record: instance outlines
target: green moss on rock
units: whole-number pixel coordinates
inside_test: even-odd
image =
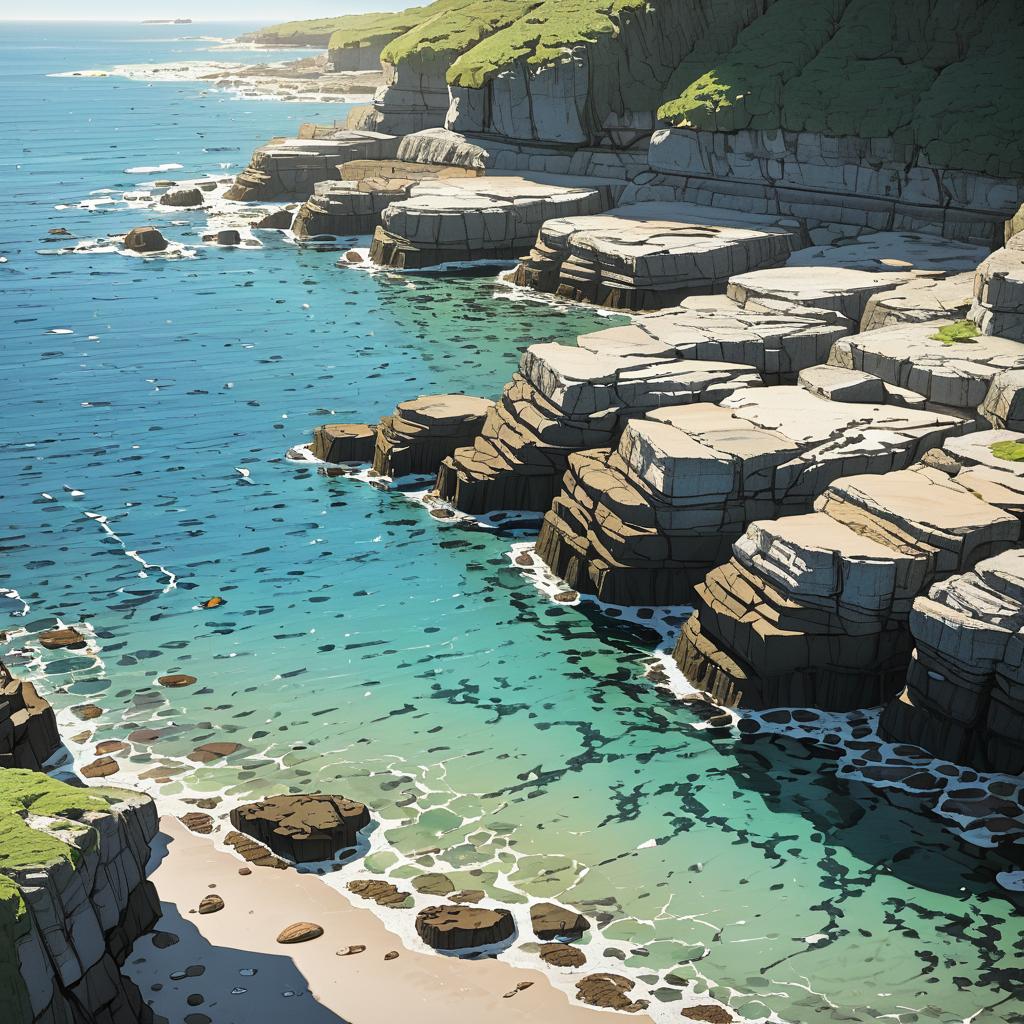
[[[1009,440],[997,442],[990,445],[990,450],[995,457],[1003,460],[1015,462],[1024,462],[1024,442]]]
[[[962,320],[954,323],[945,325],[934,334],[930,336],[932,340],[940,341],[943,345],[950,346],[960,342],[970,342],[981,333],[978,326],[970,320]]]

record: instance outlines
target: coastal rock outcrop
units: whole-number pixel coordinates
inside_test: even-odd
[[[590,923],[584,916],[574,911],[549,902],[543,902],[530,906],[531,923],[535,934],[542,940],[560,938],[578,938],[590,928]]]
[[[752,520],[805,513],[833,480],[859,473],[883,473],[908,467],[928,450],[964,428],[957,417],[891,406],[827,400],[802,387],[773,387],[739,392],[718,405],[704,403],[658,409],[627,423],[616,450],[585,451],[571,456],[561,491],[544,517],[535,552],[573,591],[594,594],[604,602],[627,605],[677,604],[691,599],[693,585],[729,557],[730,549]],[[870,376],[860,384],[882,385]]]
[[[106,1024],[146,1024],[154,1019],[136,986],[118,971],[136,939],[152,927],[160,913],[157,895],[145,876],[150,842],[158,831],[156,808],[148,796],[121,790],[73,787],[33,771],[4,769],[0,771],[0,815],[4,820],[3,856],[0,860],[0,938],[8,955],[1,998],[11,1024],[51,1024],[56,1021],[102,1021]]]
[[[312,443],[310,447],[311,453],[320,460],[331,463],[360,462],[370,462],[373,456],[377,435],[377,425],[361,424],[325,424],[315,429]]]
[[[274,796],[235,808],[230,813],[231,824],[240,831],[251,836],[277,854],[298,864],[332,859],[341,850],[355,846],[359,831],[370,823],[370,814],[365,805],[337,795],[311,794]]]
[[[394,268],[414,269],[467,260],[503,260],[516,258],[529,251],[543,223],[557,217],[598,213],[613,206],[614,196],[611,181],[540,174],[526,176],[505,174],[421,182],[412,189],[409,197],[392,203],[384,209],[369,252],[374,263]]]
[[[39,636],[39,642],[46,650],[80,649],[86,646],[86,639],[80,631],[74,627],[62,627],[57,629],[44,631]]]
[[[746,271],[783,264],[794,250],[808,243],[798,221],[678,203],[640,202],[621,206],[593,216],[582,212],[545,219],[532,250],[520,263],[512,280],[521,286],[603,306],[634,310],[655,309],[678,304],[684,297],[722,291],[728,279]]]
[[[315,126],[303,127],[298,138],[276,138],[255,150],[249,164],[236,178],[235,183],[224,193],[227,200],[250,201],[298,198],[304,200],[311,195],[317,182],[339,180],[338,165],[355,159],[388,160],[397,155],[399,141],[396,137],[375,132],[334,129],[317,130]]]
[[[741,388],[760,386],[761,380],[751,367],[733,363],[676,359],[670,345],[652,338],[601,334],[581,337],[578,348],[549,343],[530,346],[521,359],[519,372],[513,376],[473,445],[459,448],[441,464],[436,493],[462,511],[477,514],[504,508],[545,512],[556,494],[570,454],[583,449],[603,447],[616,443],[627,419],[662,406],[721,400]]]
[[[971,307],[973,293],[974,271],[943,277],[919,277],[872,295],[866,304],[860,326],[861,332],[906,323],[917,323],[936,320],[957,321],[965,318]]]
[[[480,431],[487,416],[494,407],[494,401],[465,395],[447,394],[423,396],[400,403],[392,415],[383,417],[378,426],[372,469],[380,475],[393,478],[410,474],[436,474],[442,462],[458,448],[471,444]]]
[[[969,315],[984,335],[996,335],[1024,342],[1024,232],[1010,239],[1005,248],[999,249],[986,258],[977,268],[974,287],[974,301]]]
[[[970,570],[976,563],[1018,543],[1021,526],[1016,517],[989,504],[941,470],[922,465],[882,475],[846,477],[831,484],[814,503],[814,513],[752,523],[734,546],[732,559],[711,571],[695,588],[694,612],[684,627],[673,655],[691,684],[709,691],[716,702],[749,707],[805,706],[844,711],[881,704],[902,688],[912,646],[908,620],[913,600],[938,580]]]
[[[906,677],[906,691],[885,707],[879,727],[883,738],[922,747],[938,757],[984,770],[1018,774],[1024,771],[1024,550],[1016,549],[979,562],[972,571],[943,580],[915,600],[908,620],[915,646]]]
[[[38,770],[61,746],[55,715],[48,702],[40,696],[31,682],[14,678],[6,666],[0,661],[0,768],[21,768]]]
[[[491,909],[462,905],[427,906],[417,914],[415,927],[418,935],[431,947],[441,950],[456,950],[476,948],[505,941],[515,935],[515,921],[510,911],[503,908]]]
[[[168,243],[158,229],[151,226],[132,228],[125,236],[123,243],[126,249],[141,253],[152,253],[165,251],[168,247]]]

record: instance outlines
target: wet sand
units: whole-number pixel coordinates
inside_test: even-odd
[[[243,862],[190,832],[173,817],[164,816],[150,876],[161,896],[163,915],[156,932],[139,939],[125,967],[155,1011],[173,1021],[188,1020],[188,1014],[203,1015],[216,1024],[278,1024],[291,1018],[307,1024],[370,1024],[381,1021],[415,1020],[418,1024],[445,1024],[486,1020],[491,1024],[584,1024],[615,1019],[649,1021],[647,1013],[627,1015],[572,1004],[540,971],[525,970],[494,959],[471,961],[409,950],[369,911],[355,906],[315,876],[255,866],[247,877],[237,873]],[[324,929],[323,936],[300,945],[280,945],[275,939],[283,928],[300,920],[316,923]],[[223,897],[225,909],[212,914],[189,913],[211,892]],[[354,944],[367,946],[361,954],[339,957],[335,951]],[[154,945],[168,932],[180,941],[161,949]],[[509,998],[503,997],[525,981],[533,984]],[[586,967],[564,973],[581,978],[589,972]],[[396,950],[399,957],[385,961],[385,953]]]

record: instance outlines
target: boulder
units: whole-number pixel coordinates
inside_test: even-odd
[[[180,208],[191,208],[203,206],[205,202],[203,191],[195,187],[187,188],[171,189],[161,196],[159,202],[162,205]]]
[[[120,768],[118,762],[109,756],[107,757],[101,757],[83,766],[80,770],[80,774],[86,778],[103,778],[108,777],[119,772]]]
[[[325,424],[315,429],[310,452],[320,460],[331,463],[344,463],[351,462],[368,463],[373,459],[377,436],[377,426],[366,424]]]
[[[234,229],[224,229],[217,232],[215,236],[215,241],[217,245],[233,247],[241,244],[241,237],[238,231]]]
[[[416,916],[416,931],[427,945],[440,950],[454,950],[469,949],[496,944],[513,936],[515,932],[515,923],[511,912],[505,908],[491,909],[469,906],[444,905],[424,908]]]
[[[1018,543],[1021,522],[938,469],[920,466],[881,475],[845,477],[832,483],[816,501],[812,513],[753,522],[734,546],[731,560],[710,572],[695,588],[694,613],[685,625],[675,650],[675,659],[691,684],[706,690],[720,703],[752,707],[807,706],[839,711],[875,706],[888,700],[903,686],[913,644],[909,624],[913,600],[940,579],[970,570],[977,562]]]
[[[78,649],[86,646],[86,639],[75,627],[64,627],[58,629],[47,631],[40,634],[39,639],[40,644],[47,650],[72,649]]]
[[[629,994],[635,987],[635,982],[622,976],[605,973],[588,975],[576,982],[577,998],[585,1004],[607,1009],[630,1013],[639,1012],[647,1007],[647,1002],[643,1000],[634,1001]]]
[[[259,230],[287,230],[291,228],[295,212],[294,207],[286,207],[266,214],[258,220],[251,223],[251,228]]]
[[[225,904],[223,898],[215,894],[211,894],[204,897],[200,902],[198,909],[198,913],[202,915],[206,915],[218,912],[224,909]]]
[[[560,942],[542,943],[539,952],[540,958],[546,963],[553,967],[574,968],[585,965],[587,961],[584,951],[576,947]]]
[[[984,335],[995,335],[1020,341],[1024,340],[1024,234],[1018,234],[1008,242],[1006,247],[995,251],[978,266],[974,284],[974,299],[969,318],[977,324]]]
[[[322,927],[317,924],[309,922],[298,922],[284,928],[277,937],[276,941],[281,944],[295,944],[310,941],[323,935],[324,931]]]
[[[158,229],[154,227],[146,226],[131,229],[125,236],[123,242],[124,247],[133,251],[141,253],[152,253],[165,251],[168,247],[168,243]]]
[[[278,796],[243,805],[230,811],[231,824],[238,830],[251,836],[278,854],[296,863],[330,860],[341,850],[354,847],[359,831],[370,823],[370,814],[365,805],[338,795],[304,794]]]
[[[547,902],[531,905],[530,911],[532,928],[539,939],[546,940],[558,938],[578,938],[590,928],[590,923],[583,915],[555,904]]]
[[[46,761],[58,751],[62,744],[53,710],[47,701],[40,696],[31,682],[15,679],[4,664],[0,661],[0,768],[20,768],[40,770]]]
[[[157,681],[159,685],[169,688],[181,688],[193,685],[197,682],[197,678],[191,675],[180,673],[174,673],[158,677]]]
[[[372,469],[380,475],[393,478],[410,474],[436,474],[442,462],[458,448],[471,444],[482,429],[485,418],[495,406],[493,401],[466,395],[447,394],[424,396],[400,403],[393,414],[382,419],[378,426]]]

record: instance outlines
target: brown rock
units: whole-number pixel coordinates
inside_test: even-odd
[[[633,1013],[646,1008],[647,1002],[643,1000],[637,1001],[631,1000],[628,995],[636,985],[633,981],[619,975],[600,973],[586,976],[576,983],[577,997],[580,1001],[588,1005]]]
[[[162,252],[166,250],[169,245],[159,230],[154,227],[147,226],[135,228],[128,232],[124,239],[124,247],[133,251],[144,253]]]
[[[412,881],[412,886],[417,892],[430,895],[445,896],[454,891],[455,885],[446,875],[437,873],[429,873],[415,877]]]
[[[211,894],[204,897],[201,901],[198,908],[198,913],[203,915],[215,913],[223,909],[225,905],[224,900],[218,895]]]
[[[197,682],[197,678],[187,674],[169,674],[158,677],[157,682],[164,687],[173,688],[179,688],[192,685]]]
[[[190,812],[179,818],[185,826],[192,831],[198,834],[208,835],[212,833],[214,824],[213,818],[209,815],[201,812]]]
[[[405,903],[409,898],[409,894],[399,890],[393,884],[377,879],[351,881],[347,886],[348,890],[362,898],[374,901],[381,906],[397,907]]]
[[[416,920],[416,930],[425,943],[436,949],[449,950],[465,949],[493,944],[511,937],[515,931],[515,923],[510,911],[503,908],[497,910],[465,906],[446,905],[428,907],[418,912]]]
[[[554,939],[558,937],[578,938],[590,927],[589,920],[576,912],[552,903],[538,903],[531,907],[531,921],[535,934],[542,940]]]
[[[354,944],[340,949],[336,951],[336,955],[341,956],[350,956],[359,954],[365,951],[366,946],[361,944]]]
[[[101,708],[93,704],[86,704],[72,708],[72,713],[81,720],[85,721],[95,719],[102,715],[103,711]]]
[[[323,928],[316,924],[308,922],[298,922],[287,927],[279,934],[276,941],[282,944],[294,944],[313,940],[323,935]]]
[[[106,755],[118,752],[129,750],[129,746],[126,742],[117,740],[102,741],[96,745],[95,752],[98,755]]]
[[[707,1024],[732,1024],[734,1018],[725,1008],[716,1004],[702,1004],[696,1006],[684,1007],[681,1012],[682,1016],[691,1020],[707,1022]]]
[[[390,961],[395,959],[399,957],[398,951],[392,950],[385,954],[384,959],[386,961]]]
[[[248,876],[252,874],[251,868],[246,867],[242,867],[238,869],[238,874],[241,876]]]
[[[87,778],[103,778],[115,774],[120,770],[118,762],[112,758],[108,757],[101,757],[87,765],[83,766],[80,770],[81,775]]]
[[[189,188],[181,188],[170,190],[160,197],[159,203],[163,205],[182,208],[193,207],[204,205],[204,196],[202,190],[198,188],[193,187]]]
[[[362,254],[355,250],[349,250],[344,255],[344,259],[351,264],[358,264],[364,262],[364,258]]]
[[[271,853],[266,847],[240,832],[234,831],[228,833],[224,840],[226,844],[230,846],[246,861],[257,866],[285,869],[289,866],[287,862]]]
[[[66,627],[40,633],[39,640],[42,646],[49,650],[83,648],[86,644],[86,639],[78,630],[72,627]]]
[[[478,903],[484,898],[485,894],[483,890],[463,890],[452,894],[448,897],[453,903],[462,904],[474,904]]]
[[[162,734],[161,730],[142,728],[144,729],[135,730],[127,736],[128,742],[146,744],[158,739]]]
[[[543,944],[538,953],[544,962],[552,966],[573,968],[583,966],[586,962],[586,956],[583,951],[573,946],[558,942]]]
[[[293,210],[285,208],[267,214],[259,220],[251,223],[251,226],[256,229],[266,229],[287,230],[292,226]]]
[[[377,437],[377,426],[368,424],[340,423],[342,424],[325,424],[315,428],[311,448],[313,456],[327,463],[368,462],[372,460]]]
[[[230,755],[241,748],[240,744],[224,742],[215,742],[201,745],[195,749],[188,755],[188,759],[198,763],[205,764]]]
[[[342,849],[351,848],[356,844],[359,830],[370,823],[370,815],[366,806],[340,795],[314,794],[278,796],[243,805],[231,811],[230,817],[233,827],[252,836],[275,852],[297,863],[305,863],[331,859]]]

